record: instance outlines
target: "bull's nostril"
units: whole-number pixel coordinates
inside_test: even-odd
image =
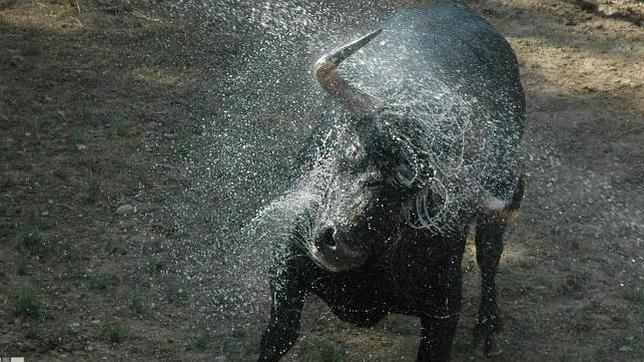
[[[332,227],[327,227],[320,235],[318,243],[320,247],[328,247],[333,248],[336,246],[336,242],[334,237],[335,231],[336,230]]]

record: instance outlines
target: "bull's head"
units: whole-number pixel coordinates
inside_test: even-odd
[[[312,242],[308,249],[312,259],[325,268],[332,271],[340,271],[355,268],[363,264],[367,259],[385,248],[386,241],[397,226],[400,215],[401,193],[392,180],[393,168],[386,165],[383,161],[390,157],[381,152],[387,152],[386,141],[382,139],[382,118],[377,114],[381,102],[375,97],[353,86],[336,72],[336,66],[379,34],[378,30],[339,48],[321,57],[314,66],[313,71],[315,77],[323,89],[343,105],[351,115],[352,121],[348,127],[349,131],[339,147],[331,165],[325,165],[333,169],[327,173],[331,179],[323,180],[324,188],[311,220],[310,235]]]
[[[334,158],[322,161],[330,163],[320,166],[323,179],[318,177],[317,187],[319,196],[312,207],[309,228],[310,245],[309,249],[312,259],[325,268],[332,271],[339,271],[359,267],[370,257],[378,254],[384,249],[386,240],[391,236],[400,215],[400,196],[386,178],[386,174],[365,148],[364,142],[357,137],[339,141],[342,148]]]

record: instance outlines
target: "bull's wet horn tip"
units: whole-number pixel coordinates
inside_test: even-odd
[[[347,48],[351,50],[350,53],[352,53],[361,48],[364,46],[381,33],[383,29],[382,28],[374,31],[353,42],[353,43],[347,46]]]
[[[380,28],[339,48],[338,48],[331,52],[324,55],[314,64],[313,73],[316,78],[321,81],[325,79],[341,62],[371,41],[374,38],[381,33],[383,29]]]
[[[371,39],[376,36],[380,34],[383,30],[381,27],[380,29],[378,29],[367,35]]]

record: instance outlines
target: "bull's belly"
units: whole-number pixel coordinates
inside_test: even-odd
[[[381,292],[382,286],[377,283],[373,280],[368,279],[360,280],[345,275],[322,279],[314,284],[313,292],[321,298],[329,307],[336,316],[342,320],[358,326],[367,327],[374,325],[385,315],[389,312],[389,302],[386,297]]]
[[[384,316],[389,313],[397,313],[421,317],[431,315],[443,315],[446,311],[442,310],[446,304],[445,298],[453,294],[447,291],[451,285],[457,286],[460,294],[460,269],[440,271],[437,267],[434,273],[418,273],[427,271],[427,267],[423,265],[406,264],[394,273],[363,270],[328,275],[316,281],[311,291],[320,297],[340,319],[361,326],[370,326],[376,323]],[[443,272],[451,275],[438,275]]]

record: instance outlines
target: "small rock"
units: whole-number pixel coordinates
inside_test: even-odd
[[[76,147],[78,151],[82,151],[87,149],[87,146],[82,144],[78,144]]]
[[[15,55],[11,57],[10,64],[15,67],[20,67],[23,65],[25,58],[21,56],[17,55]]]
[[[129,204],[125,204],[120,206],[116,209],[116,213],[120,215],[132,214],[137,212],[137,210],[136,206]]]
[[[619,348],[619,352],[629,352],[633,351],[633,348],[629,346],[623,346]]]
[[[621,19],[625,19],[627,20],[632,18],[633,17],[632,13],[628,10],[617,10],[613,11],[605,11],[604,13],[606,17],[611,18]]]
[[[225,356],[217,356],[219,357],[215,357],[214,361],[217,362],[226,362],[227,360]]]

